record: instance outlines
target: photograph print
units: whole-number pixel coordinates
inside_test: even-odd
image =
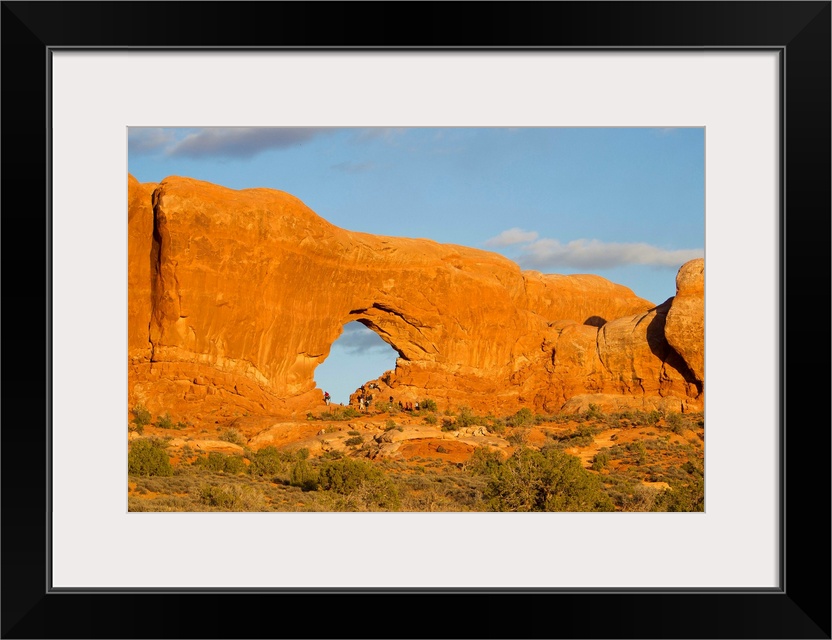
[[[704,128],[352,128],[162,128],[128,128],[128,326],[127,487],[129,512],[704,512]]]

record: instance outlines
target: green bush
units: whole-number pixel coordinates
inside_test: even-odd
[[[144,427],[150,424],[152,420],[152,415],[143,404],[137,404],[132,408],[133,417],[132,424],[134,425],[133,430],[141,435],[144,431]]]
[[[586,420],[592,420],[596,421],[605,419],[605,415],[597,405],[589,403],[588,408],[582,415]]]
[[[249,458],[250,462],[249,469],[250,475],[261,476],[272,476],[285,473],[288,471],[290,463],[294,461],[295,457],[292,453],[282,452],[274,446],[267,446],[250,455]]]
[[[227,455],[217,452],[209,452],[207,456],[201,456],[194,461],[193,465],[211,471],[232,474],[244,473],[246,470],[246,466],[241,456]]]
[[[443,418],[442,422],[441,431],[446,432],[454,431],[458,430],[459,426],[455,421],[447,418]]]
[[[669,482],[670,489],[663,492],[657,497],[652,507],[651,511],[684,512],[704,512],[704,466],[702,462],[697,460],[690,460],[680,468],[688,475],[686,479]]]
[[[627,450],[635,454],[638,465],[645,465],[647,461],[647,450],[643,441],[639,440],[635,440],[626,445]]]
[[[517,447],[521,447],[526,446],[528,442],[529,429],[515,429],[506,439],[511,445]]]
[[[346,407],[344,408],[336,408],[329,412],[321,413],[317,420],[344,421],[361,416],[362,414],[357,410],[352,407]]]
[[[359,436],[361,435],[359,431],[351,430],[346,433],[351,436]],[[396,424],[392,425],[395,426],[395,425]]]
[[[437,412],[437,405],[435,401],[431,399],[427,398],[419,401],[420,410],[424,410],[433,412]]]
[[[599,477],[585,470],[577,457],[569,455],[554,447],[547,447],[540,451],[524,448],[517,450],[507,461],[498,463],[487,459],[479,464],[488,481],[484,495],[490,508],[496,511],[554,511],[558,512],[613,511],[614,506],[610,498],[602,490]]]
[[[220,440],[239,445],[245,445],[246,440],[243,434],[238,430],[234,428],[228,428],[221,432],[218,436]]]
[[[290,477],[290,484],[301,488],[306,491],[315,490],[318,483],[318,475],[315,470],[305,458],[299,460],[293,465]]]
[[[163,416],[159,416],[157,419],[156,426],[163,429],[174,429],[174,424],[170,415],[167,411]]]
[[[485,418],[475,415],[469,407],[462,406],[464,407],[460,407],[459,412],[455,420],[456,428],[462,428],[477,425],[481,425],[486,422]]]
[[[218,508],[225,511],[265,511],[265,496],[254,487],[226,484],[220,486],[212,485],[202,487],[200,491],[200,499],[209,506]]]
[[[675,433],[681,435],[687,430],[687,421],[681,413],[673,412],[666,416],[666,425]]]
[[[506,426],[514,427],[532,425],[535,423],[535,418],[531,410],[527,408],[522,408],[513,415],[506,418],[505,421]]]
[[[597,453],[594,457],[592,465],[592,469],[596,471],[600,471],[604,469],[608,466],[609,462],[609,454],[606,450],[602,450]]]
[[[428,424],[433,425],[437,424],[438,420],[436,416],[434,415],[428,415],[424,417],[424,422]]]
[[[342,460],[331,462],[325,462],[320,469],[318,476],[319,487],[324,490],[354,497],[361,503],[384,509],[395,510],[400,507],[400,499],[396,487],[383,471],[371,463],[352,459],[346,458]]]
[[[478,447],[474,450],[465,467],[474,475],[489,476],[497,472],[503,461],[503,457],[497,450],[493,450],[487,447]]]
[[[364,442],[363,437],[359,435],[359,436],[349,438],[344,442],[348,446],[356,446],[361,444]]]
[[[487,426],[488,431],[491,433],[502,434],[506,431],[506,427],[501,420],[497,419],[492,419]]]
[[[130,475],[157,476],[169,476],[174,475],[165,443],[155,439],[148,438],[134,441],[130,446],[128,454],[128,471]]]

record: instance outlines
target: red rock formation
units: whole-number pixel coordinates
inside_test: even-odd
[[[441,405],[467,405],[480,410],[514,411],[523,406],[556,410],[573,397],[588,393],[627,397],[643,404],[669,396],[682,406],[701,407],[701,394],[679,353],[663,337],[668,304],[658,308],[619,285],[593,275],[546,275],[521,269],[506,258],[490,252],[430,241],[378,236],[347,231],[327,223],[290,194],[266,189],[233,190],[193,179],[172,177],[157,185],[143,185],[129,177],[129,391],[131,403],[142,402],[153,412],[167,411],[196,420],[220,419],[242,413],[277,415],[321,405],[322,391],[316,388],[313,375],[347,322],[356,320],[375,331],[399,353],[395,371],[384,377],[378,397],[433,398]],[[678,338],[686,345],[703,337],[684,334]]]
[[[678,272],[676,280],[677,293],[667,314],[667,323],[665,329],[665,335],[668,342],[684,359],[700,384],[704,383],[704,259],[695,259],[683,265]]]

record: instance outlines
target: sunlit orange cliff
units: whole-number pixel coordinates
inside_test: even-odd
[[[143,184],[128,175],[129,278],[128,402],[198,420],[202,416],[289,415],[322,405],[322,392],[314,382],[314,369],[325,360],[346,323],[357,320],[374,331],[399,354],[395,369],[378,378],[379,397],[400,400],[434,399],[441,408],[467,406],[479,411],[515,411],[522,407],[551,412],[584,409],[590,402],[605,409],[632,408],[700,411],[704,401],[704,260],[694,260],[683,265],[676,276],[677,295],[658,306],[635,295],[630,289],[594,275],[549,275],[527,270],[495,253],[423,239],[376,236],[334,227],[290,194],[270,189],[234,190],[189,178],[170,177],[158,184]]]

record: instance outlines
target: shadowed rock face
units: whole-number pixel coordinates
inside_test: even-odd
[[[589,394],[637,406],[657,406],[663,397],[684,408],[702,408],[701,373],[682,356],[701,352],[702,333],[685,329],[672,348],[665,338],[665,324],[688,326],[675,319],[673,299],[658,308],[626,288],[594,275],[548,275],[519,269],[518,265],[494,253],[427,240],[377,236],[347,231],[329,224],[292,195],[269,189],[232,190],[194,179],[171,177],[158,184],[141,184],[129,176],[129,402],[143,402],[152,411],[166,411],[198,420],[243,413],[276,415],[320,405],[322,393],[314,383],[314,368],[325,360],[346,323],[356,320],[373,330],[399,353],[396,368],[378,380],[378,398],[417,400],[428,396],[442,405],[467,405],[478,410],[515,411],[522,406],[558,411],[568,400]]]

